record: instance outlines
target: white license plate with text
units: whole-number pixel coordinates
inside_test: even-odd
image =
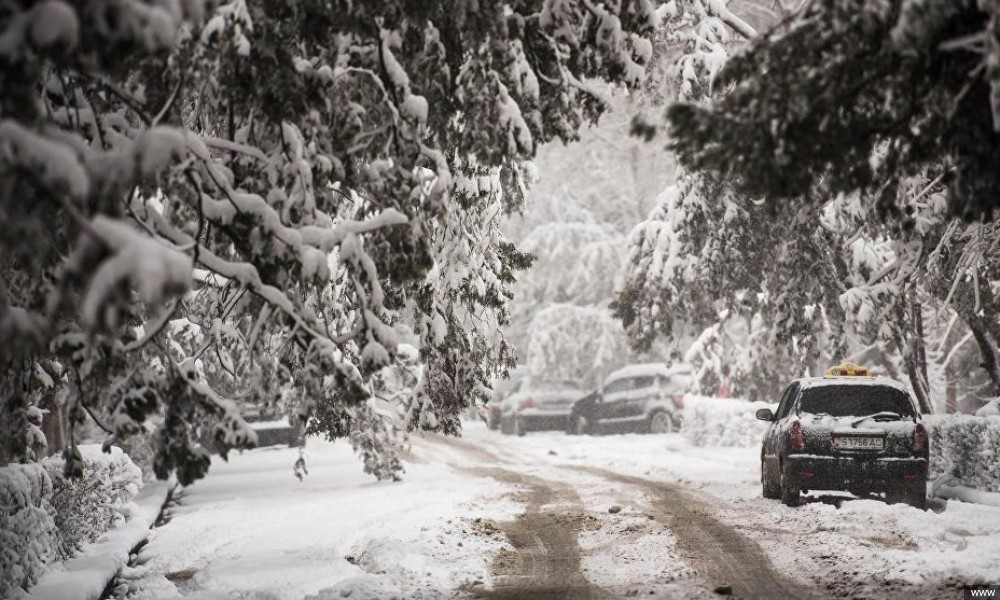
[[[833,436],[833,444],[835,448],[846,449],[882,449],[884,446],[884,438],[867,436]]]

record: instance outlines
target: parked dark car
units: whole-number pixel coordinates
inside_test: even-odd
[[[841,365],[830,370],[826,377],[796,379],[785,389],[775,413],[766,408],[756,411],[757,418],[769,422],[761,450],[761,477],[764,498],[779,498],[789,506],[798,505],[801,493],[812,490],[847,491],[856,495],[884,493],[888,503],[903,502],[925,510],[929,445],[927,431],[906,388],[896,380],[868,376],[866,369],[852,365]]]
[[[612,373],[606,378],[600,390],[595,391],[576,401],[571,409],[567,426],[567,433],[574,434],[633,431],[655,433],[669,433],[679,428],[683,406],[683,395],[691,381],[690,369],[686,364],[669,367],[662,363],[628,365]]]
[[[502,433],[522,436],[531,431],[554,430],[561,430],[565,428],[570,407],[581,391],[577,383],[572,381],[542,380],[529,378],[521,380],[513,393],[507,395],[501,403],[500,429]]]

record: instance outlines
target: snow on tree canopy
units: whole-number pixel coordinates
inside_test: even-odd
[[[516,275],[532,261],[499,231],[498,214],[521,207],[532,170],[528,163],[540,143],[571,140],[606,108],[603,89],[642,81],[654,18],[648,2],[593,7],[579,0],[520,5],[484,4],[474,11],[460,2],[421,7],[410,3],[282,4],[277,13],[259,0],[49,1],[11,7],[0,25],[0,89],[0,178],[8,197],[0,211],[0,331],[8,342],[0,348],[2,413],[0,465],[27,457],[28,408],[41,397],[14,392],[33,388],[40,364],[53,382],[46,393],[61,395],[74,425],[93,417],[110,428],[108,443],[137,435],[152,437],[154,472],[189,482],[203,475],[209,460],[199,440],[211,439],[224,450],[254,444],[240,413],[249,408],[282,413],[331,438],[349,438],[372,474],[399,477],[398,436],[412,427],[457,432],[461,410],[488,397],[488,382],[513,364],[513,352],[501,335]],[[425,365],[410,392],[401,428],[370,403],[375,377],[397,361],[398,327],[411,329]]]
[[[140,232],[129,224],[99,216],[91,222],[92,229],[111,250],[113,256],[104,262],[94,274],[81,305],[81,318],[83,323],[90,326],[97,326],[102,319],[101,310],[116,287],[126,282],[136,289],[144,302],[155,303],[187,289],[191,281],[191,264],[189,259],[181,253],[166,247]]]

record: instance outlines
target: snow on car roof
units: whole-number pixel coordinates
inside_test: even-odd
[[[619,379],[660,375],[667,376],[691,371],[688,365],[680,364],[669,367],[664,363],[639,363],[625,366],[611,373],[607,378],[607,382]]]
[[[810,377],[800,379],[802,389],[817,387],[836,385],[869,385],[867,386],[879,385],[891,387],[907,393],[909,393],[908,388],[902,383],[894,379],[883,377],[836,376],[831,377]]]

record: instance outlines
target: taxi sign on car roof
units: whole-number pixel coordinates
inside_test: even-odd
[[[869,377],[871,376],[868,368],[848,362],[846,362],[839,365],[831,367],[826,371],[825,376],[828,377]]]

